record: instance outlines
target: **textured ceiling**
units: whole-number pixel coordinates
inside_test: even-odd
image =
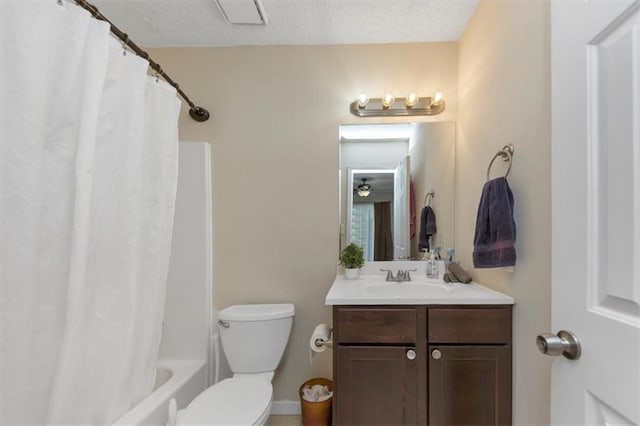
[[[313,45],[455,41],[459,39],[475,9],[478,0],[264,0],[264,5],[269,21],[268,26],[231,26],[226,23],[213,0],[93,0],[94,5],[118,27],[129,34],[136,43],[146,47],[271,45]]]

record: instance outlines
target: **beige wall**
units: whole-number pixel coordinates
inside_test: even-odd
[[[437,230],[431,241],[431,248],[440,246],[442,250],[442,256],[446,256],[446,248],[454,247],[455,235],[455,214],[451,214],[455,209],[455,144],[456,122],[442,122],[435,124],[414,126],[414,134],[412,135],[413,147],[410,152],[411,158],[411,170],[414,186],[416,209],[416,233],[411,240],[411,254],[413,259],[422,259],[425,252],[418,251],[421,213],[425,204],[426,194],[433,189],[435,195],[429,202],[436,216]]]
[[[549,425],[550,359],[539,354],[534,343],[535,336],[550,329],[550,39],[550,14],[548,0],[529,1],[482,0],[459,44],[459,87],[457,165],[457,218],[456,245],[462,265],[472,271],[475,281],[511,295],[515,298],[514,321],[514,425]],[[488,164],[495,152],[509,142],[515,146],[515,157],[509,181],[515,197],[515,218],[517,225],[517,265],[514,273],[503,270],[473,270],[471,258],[476,211]],[[505,171],[505,165],[498,161],[494,166],[495,176]]]
[[[315,375],[331,376],[331,354],[316,356],[312,367],[309,363],[307,342],[316,323],[332,321],[330,308],[324,306],[324,298],[335,276],[338,249],[338,125],[345,123],[370,123],[384,120],[356,118],[348,112],[348,104],[362,91],[376,98],[388,90],[401,97],[413,90],[425,96],[441,89],[447,102],[447,111],[428,120],[455,121],[457,105],[457,43],[295,47],[183,48],[151,49],[150,53],[195,101],[210,110],[212,117],[207,123],[197,123],[188,118],[183,107],[180,124],[181,140],[204,140],[212,143],[213,168],[214,250],[214,305],[220,308],[236,303],[290,301],[296,305],[296,319],[284,362],[274,381],[275,399],[297,399],[297,388],[305,380]],[[397,122],[403,119],[388,119],[384,122]]]

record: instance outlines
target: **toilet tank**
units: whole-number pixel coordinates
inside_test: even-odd
[[[233,374],[242,374],[268,372],[275,371],[281,360],[289,338],[295,312],[293,304],[248,304],[246,305],[234,305],[224,309],[219,312],[220,337],[225,355]]]

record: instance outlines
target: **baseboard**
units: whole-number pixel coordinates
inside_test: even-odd
[[[271,415],[301,415],[301,407],[299,401],[285,400],[277,400],[272,403]]]

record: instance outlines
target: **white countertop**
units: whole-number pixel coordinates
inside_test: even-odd
[[[385,273],[379,271],[380,267],[384,268],[388,266],[377,263],[365,265],[359,278],[354,280],[347,280],[341,275],[337,276],[325,299],[325,305],[437,305],[441,304],[454,305],[514,305],[514,298],[475,283],[466,284],[458,283],[446,283],[441,280],[428,279],[420,265],[424,262],[393,262],[391,268],[396,275],[397,269],[410,269],[417,266],[418,271],[411,273],[412,281],[399,283],[385,281]]]

